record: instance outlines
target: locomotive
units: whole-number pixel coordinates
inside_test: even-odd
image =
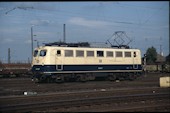
[[[117,79],[126,79],[133,80],[139,76],[141,76],[142,72],[141,53],[139,49],[131,49],[127,47],[91,47],[89,43],[60,43],[56,42],[54,43],[49,43],[39,47],[35,48],[32,60],[32,66],[33,80],[36,82],[53,82],[76,81],[87,81],[94,80],[97,78],[102,77],[107,79],[113,81]]]

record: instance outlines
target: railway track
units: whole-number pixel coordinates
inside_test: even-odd
[[[100,97],[104,97],[117,95],[134,94],[151,93],[159,93],[163,92],[166,93],[170,93],[169,88],[151,87],[143,87],[141,88],[124,88],[118,89],[120,88],[108,89],[99,89],[87,90],[83,90],[65,91],[60,92],[46,93],[40,93],[31,92],[32,94],[26,96],[22,94],[23,95],[11,96],[1,96],[0,99],[0,104],[11,104],[24,103],[22,104],[27,103],[41,100],[41,102],[45,101],[56,100],[63,100],[72,98],[76,99],[81,98]]]
[[[54,83],[45,84],[47,83],[37,84],[31,81],[31,78],[22,78],[0,79],[0,96],[7,95],[5,96],[16,95],[23,95],[23,92],[26,91],[30,91],[39,93],[54,92],[72,91],[81,90],[81,91],[88,90],[92,90],[109,89],[122,88],[126,87],[127,88],[131,88],[152,87],[159,87],[159,77],[162,76],[157,74],[155,75],[147,75],[147,77],[142,77],[134,81],[113,81],[115,82],[107,81],[90,81],[85,83],[77,82],[68,82],[60,84]],[[166,76],[165,74],[164,76]]]
[[[75,107],[88,106],[92,107],[93,106],[98,105],[102,105],[106,103],[117,104],[122,102],[123,101],[124,103],[131,102],[131,103],[135,101],[141,101],[148,100],[146,101],[161,100],[166,99],[169,97],[169,93],[154,93],[150,94],[152,93],[148,94],[133,94],[129,95],[113,96],[102,97],[84,98],[78,99],[60,100],[53,101],[41,102],[36,102],[21,104],[8,105],[2,106],[0,107],[0,111],[3,112],[12,112],[10,111],[17,112],[33,112],[39,110],[37,111],[45,110],[48,108],[52,108],[59,109],[56,111],[61,111],[65,109],[69,111],[68,108],[70,109]],[[105,109],[105,111],[120,111],[127,110],[127,108],[122,109],[123,108],[117,109],[117,106],[116,109],[108,110]],[[164,105],[165,107],[169,105],[170,105],[170,103],[166,102],[168,103],[164,103]],[[139,105],[138,108],[136,107],[133,109],[139,109]],[[132,110],[132,108],[128,108],[130,110]],[[91,111],[93,111],[93,109],[88,110]],[[80,109],[83,111],[85,110]],[[163,106],[162,103],[161,106]]]
[[[107,81],[91,81],[84,83],[77,82],[73,82],[58,84],[54,83],[44,84],[46,83],[40,84],[32,83],[31,78],[20,78],[0,79],[0,112],[112,112],[119,111],[117,112],[128,111],[170,111],[169,105],[170,103],[169,97],[170,93],[170,88],[163,88],[159,87],[159,76],[167,76],[162,74],[151,74],[141,78],[134,81],[118,81],[113,82]],[[24,91],[36,92],[36,95],[24,95]]]

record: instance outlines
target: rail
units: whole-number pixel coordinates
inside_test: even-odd
[[[125,101],[130,101],[147,99],[169,98],[169,93],[151,93],[149,94],[139,94],[125,95],[117,96],[99,97],[87,98],[75,99],[63,100],[53,101],[41,102],[27,103],[23,104],[7,105],[3,106],[2,104],[0,107],[0,111],[3,112],[7,112],[14,111],[18,112],[22,111],[27,112],[31,110],[42,109],[52,107],[59,108],[79,106],[89,105],[100,104],[110,102],[119,102],[127,100]],[[168,104],[169,106],[170,104],[170,103]]]

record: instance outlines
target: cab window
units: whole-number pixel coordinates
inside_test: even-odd
[[[34,53],[33,57],[34,56],[35,58],[38,54],[38,50],[35,50]]]
[[[40,52],[40,56],[46,56],[46,54],[47,50],[41,50]]]
[[[136,57],[136,52],[134,52],[134,57]]]

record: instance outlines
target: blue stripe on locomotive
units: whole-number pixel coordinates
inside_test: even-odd
[[[59,72],[64,71],[92,71],[107,70],[105,71],[114,70],[142,70],[142,66],[141,65],[64,65],[60,68],[62,69],[57,69],[56,65],[43,65],[45,66],[39,65],[35,65],[32,67],[32,71],[35,72],[52,72],[61,71]],[[57,65],[60,66],[62,65]],[[135,68],[133,67],[135,66]]]

